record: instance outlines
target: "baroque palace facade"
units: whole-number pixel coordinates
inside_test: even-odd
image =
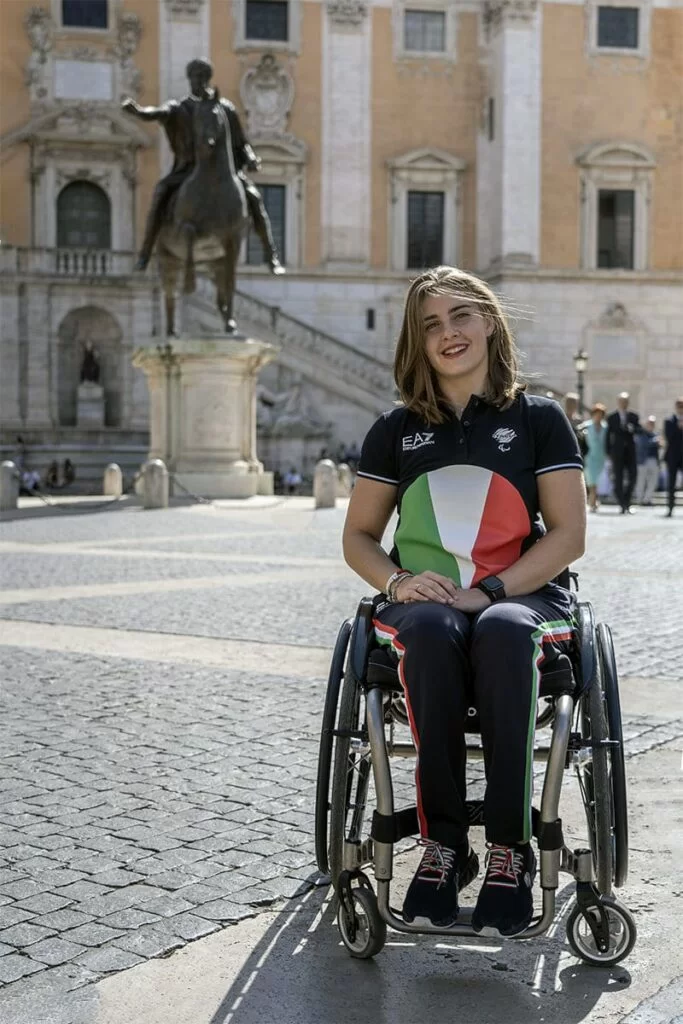
[[[616,392],[629,389],[635,409],[663,417],[683,388],[683,0],[41,0],[11,0],[0,5],[1,116],[0,217],[0,449],[7,453],[21,433],[37,469],[64,452],[98,471],[111,456],[131,468],[144,456],[148,418],[146,382],[130,362],[135,347],[165,340],[156,272],[134,273],[133,264],[154,185],[170,164],[161,130],[124,115],[119,102],[129,94],[146,106],[186,94],[185,65],[194,56],[209,55],[221,93],[235,103],[263,168],[256,175],[288,275],[271,278],[255,236],[244,245],[237,310],[241,328],[281,346],[278,362],[264,372],[260,409],[261,454],[272,469],[295,457],[309,469],[321,446],[359,441],[376,414],[392,402],[390,363],[407,283],[418,267],[442,262],[460,265],[484,276],[515,310],[518,341],[539,388],[561,392],[575,386],[573,354],[587,352],[586,399],[613,406]],[[79,424],[76,397],[84,346],[91,341],[99,355],[106,421],[99,429]],[[198,329],[216,327],[209,285],[204,283],[185,313]]]

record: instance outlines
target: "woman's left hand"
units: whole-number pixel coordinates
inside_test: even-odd
[[[490,598],[481,590],[477,588],[469,589],[457,588],[456,596],[453,602],[452,606],[465,613],[477,613],[483,610],[491,604]]]

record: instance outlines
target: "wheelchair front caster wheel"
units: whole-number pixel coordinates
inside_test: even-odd
[[[343,942],[352,957],[364,959],[371,958],[381,951],[386,941],[387,927],[379,912],[376,896],[370,888],[351,888],[352,908],[348,908],[340,901],[337,919]],[[349,921],[349,912],[353,912],[354,922]]]
[[[601,903],[607,918],[609,937],[606,949],[600,949],[598,940],[601,915],[595,906],[583,911],[578,904],[574,906],[567,921],[566,930],[569,943],[576,955],[584,961],[594,966],[611,967],[623,960],[631,951],[635,943],[637,935],[636,923],[630,912],[613,898],[605,896],[601,898]]]

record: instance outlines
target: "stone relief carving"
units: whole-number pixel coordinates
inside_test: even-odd
[[[494,28],[507,21],[531,21],[537,10],[538,0],[488,0],[485,10],[485,20],[487,27]]]
[[[292,77],[286,69],[278,65],[275,56],[269,52],[262,56],[258,65],[250,67],[243,76],[240,85],[240,93],[248,118],[248,134],[253,135],[286,135],[287,123],[294,97],[294,85]]]
[[[332,21],[341,24],[360,25],[366,17],[368,10],[368,3],[363,0],[327,0],[327,7],[328,13]]]
[[[166,5],[170,16],[190,18],[196,18],[200,13],[204,4],[205,0],[166,0]]]
[[[119,90],[120,98],[130,97],[137,98],[140,94],[142,83],[142,76],[133,59],[138,47],[142,32],[140,20],[137,15],[130,12],[120,13],[117,22],[117,41],[112,50],[113,55],[118,59],[120,71],[119,76]]]
[[[313,398],[305,384],[301,374],[295,373],[292,378],[290,387],[280,392],[273,392],[262,383],[257,385],[257,428],[271,436],[319,436],[328,434],[331,425],[320,413]]]
[[[48,54],[53,47],[54,25],[50,13],[43,8],[35,6],[31,8],[26,16],[24,24],[32,50],[25,72],[25,82],[30,91],[31,100],[40,102],[46,99],[49,94],[47,79],[47,62]]]
[[[603,328],[622,329],[627,328],[632,329],[636,326],[629,314],[625,306],[619,302],[614,302],[607,306],[601,315],[598,322],[599,327]]]

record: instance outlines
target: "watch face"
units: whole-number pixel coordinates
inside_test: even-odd
[[[484,578],[481,582],[483,584],[489,589],[493,591],[504,589],[504,585],[502,583],[497,577],[493,576],[489,576]]]

